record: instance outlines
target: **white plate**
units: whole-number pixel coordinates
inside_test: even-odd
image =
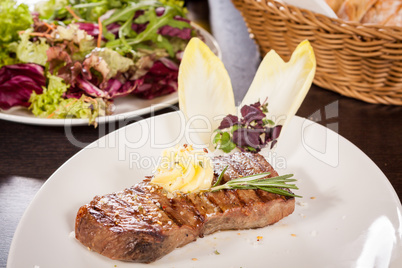
[[[114,99],[115,109],[114,115],[98,117],[96,120],[100,124],[132,118],[136,116],[144,115],[173,105],[178,102],[178,95],[176,91],[174,93],[156,98],[151,100],[146,100],[138,98],[134,96],[127,96]],[[69,126],[88,125],[88,119],[75,118],[67,119],[51,119],[35,117],[27,108],[21,107],[14,107],[8,110],[0,110],[0,119],[21,123],[36,125],[51,126]]]
[[[297,184],[301,190],[296,192],[304,197],[299,199],[294,213],[274,225],[254,230],[228,231],[220,232],[207,236],[176,250],[152,264],[142,264],[114,261],[86,249],[73,236],[75,217],[79,207],[89,202],[95,195],[110,193],[131,186],[149,175],[158,156],[163,148],[171,146],[185,139],[184,122],[181,112],[172,112],[129,125],[100,139],[79,152],[56,171],[40,189],[20,221],[11,245],[7,268],[36,267],[44,268],[51,267],[81,268],[92,267],[103,268],[120,267],[268,267],[333,267],[389,267],[402,267],[401,218],[401,204],[395,192],[387,179],[377,166],[362,152],[352,144],[332,131],[308,120],[296,117],[292,120],[275,153],[267,156],[281,175],[292,171],[299,180]],[[257,241],[258,236],[264,237]]]
[[[100,124],[122,120],[151,113],[170,106],[178,102],[178,95],[176,91],[174,93],[156,98],[151,100],[144,100],[131,95],[123,97],[116,98],[114,102],[115,106],[114,114],[109,116],[99,117],[95,120]],[[35,117],[27,108],[21,107],[14,107],[8,110],[0,110],[0,119],[21,123],[36,125],[55,126],[63,126],[88,125],[88,119],[50,119]],[[221,58],[221,51],[219,46],[214,37],[201,27],[193,23],[191,24],[199,31],[205,42],[216,55]],[[37,2],[35,0],[31,2]]]

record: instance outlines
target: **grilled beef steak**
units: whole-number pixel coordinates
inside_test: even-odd
[[[215,192],[207,192],[177,195],[171,197],[160,187],[150,184],[148,179],[122,191],[102,196],[97,196],[88,204],[81,207],[78,212],[76,219],[75,233],[76,237],[82,244],[99,253],[112,259],[149,263],[162,257],[175,249],[206,235],[221,230],[246,229],[263,227],[274,223],[289,215],[294,211],[295,201],[293,197],[286,197],[259,190],[222,190]],[[278,175],[262,155],[247,153],[236,153],[231,155],[221,156],[213,158],[215,175],[220,174],[225,166],[229,166],[221,183],[240,177],[265,172],[271,172],[271,177]]]

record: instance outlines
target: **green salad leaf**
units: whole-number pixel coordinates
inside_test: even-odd
[[[0,3],[0,66],[12,64],[19,62],[15,55],[15,49],[16,47],[15,42],[19,41],[19,32],[25,30],[30,27],[33,22],[30,12],[27,5],[23,4],[17,5],[16,1],[12,0],[1,0]]]
[[[0,3],[0,43],[9,43],[19,40],[19,31],[25,30],[30,27],[33,22],[32,18],[27,5],[23,4],[17,5],[14,0],[2,0]]]
[[[67,10],[64,8],[70,4],[68,0],[48,0],[46,1],[41,1],[35,4],[35,9],[39,14],[41,19],[47,19],[47,20],[51,19],[55,16],[62,16],[66,14],[67,14]]]
[[[68,86],[64,82],[62,78],[52,75],[48,74],[48,87],[43,89],[43,94],[36,94],[34,91],[32,94],[29,101],[31,104],[30,108],[35,116],[42,117],[47,117],[55,111],[59,105],[62,99],[63,94],[67,91]]]
[[[37,94],[33,92],[29,100],[31,104],[29,108],[35,116],[43,118],[54,118],[58,119],[69,118],[80,118],[89,119],[89,124],[97,125],[95,119],[99,116],[105,116],[108,112],[108,103],[101,98],[93,98],[83,95],[79,99],[75,98],[64,98],[63,95],[67,91],[68,85],[66,85],[62,78],[49,74],[48,75],[48,87],[44,89],[42,94]]]
[[[172,44],[172,42],[162,35],[158,34],[158,29],[166,25],[182,29],[189,26],[188,22],[176,20],[173,18],[183,12],[178,12],[178,8],[170,6],[166,6],[163,15],[158,17],[155,12],[155,8],[161,3],[154,3],[154,6],[150,6],[142,15],[135,19],[135,23],[141,24],[142,23],[148,22],[145,30],[138,34],[129,28],[125,27],[126,22],[121,28],[119,32],[119,39],[109,41],[105,46],[113,48],[124,47],[128,47],[136,49],[140,48],[146,48],[145,42],[151,41],[155,46],[157,48],[164,48],[172,58],[174,55],[175,49]],[[148,1],[145,1],[140,4],[133,4],[131,9],[127,9],[127,8],[117,11],[108,19],[104,21],[104,26],[117,21],[125,20],[130,23],[136,11],[145,7]]]
[[[108,48],[99,48],[101,49],[96,48],[90,53],[86,56],[86,61],[92,60],[94,63],[92,67],[104,75],[106,79],[109,79],[116,76],[118,72],[122,73],[127,72],[130,68],[130,67],[134,66],[134,61],[131,59],[123,56],[119,54],[119,53]],[[100,64],[103,60],[106,64]]]
[[[56,30],[54,30],[54,34],[57,38],[53,40],[62,43],[68,44],[65,49],[70,55],[73,60],[83,61],[85,58],[96,46],[94,38],[85,31],[80,29],[77,24],[72,23],[67,26],[57,26]]]
[[[42,0],[35,5],[35,10],[39,15],[32,16],[27,5],[17,4],[19,0],[0,0],[0,66],[21,63],[40,65],[44,70],[46,78],[40,86],[47,82],[42,93],[30,93],[30,109],[35,116],[45,118],[88,118],[90,123],[96,125],[96,117],[110,115],[113,98],[131,93],[142,98],[153,98],[173,92],[177,89],[177,66],[181,60],[179,52],[183,51],[187,43],[197,33],[186,18],[187,11],[182,0]],[[31,90],[29,85],[26,90]]]
[[[0,67],[7,65],[11,65],[14,64],[19,63],[19,60],[16,58],[15,53],[15,49],[18,44],[15,42],[8,44],[0,44]]]
[[[34,30],[28,29],[20,36],[22,40],[18,44],[16,51],[17,58],[22,62],[29,63],[35,63],[40,65],[45,66],[47,60],[47,56],[46,52],[50,46],[46,42],[46,38],[40,38],[35,42],[30,42],[30,33]]]

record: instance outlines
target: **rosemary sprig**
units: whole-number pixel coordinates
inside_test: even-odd
[[[263,190],[268,192],[285,196],[294,197],[302,197],[291,193],[284,189],[299,189],[295,184],[288,184],[288,183],[296,181],[296,179],[289,179],[294,175],[292,174],[283,175],[270,178],[263,178],[268,176],[271,172],[262,173],[244,177],[242,177],[229,181],[222,185],[218,185],[223,175],[227,168],[226,166],[225,168],[219,176],[217,181],[210,190],[212,192],[221,190],[226,189],[258,189]]]
[[[221,173],[217,179],[217,180],[213,186],[214,187],[219,185],[222,179],[224,174],[228,167],[229,166],[226,166]]]

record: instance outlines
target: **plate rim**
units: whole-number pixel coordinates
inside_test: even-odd
[[[62,126],[78,126],[89,125],[89,120],[82,118],[60,119],[53,119],[43,118],[32,116],[24,116],[5,113],[0,110],[0,119],[8,121],[13,122],[31,125],[49,126],[53,126],[57,127]],[[145,115],[149,114],[171,106],[178,103],[178,96],[176,91],[171,94],[164,97],[168,97],[168,100],[154,104],[150,106],[132,111],[119,114],[114,114],[107,116],[98,117],[94,120],[99,124],[104,124],[127,119],[132,118],[136,116]]]

